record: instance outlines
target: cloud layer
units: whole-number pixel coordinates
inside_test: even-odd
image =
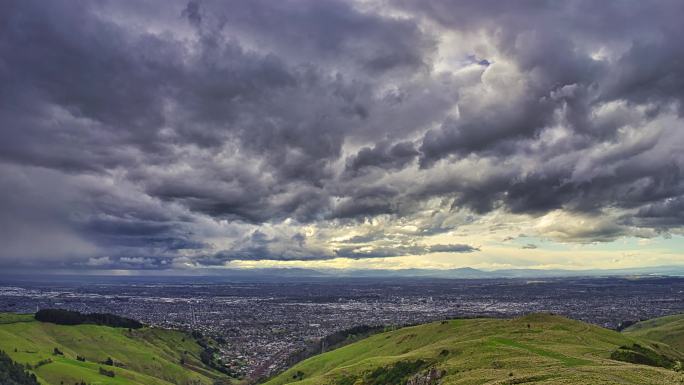
[[[217,266],[236,260],[321,260],[476,254],[491,240],[527,236],[555,242],[580,244],[681,234],[684,227],[684,50],[680,42],[684,4],[679,1],[616,2],[384,1],[206,1],[180,2],[5,1],[0,8],[0,264],[145,269]],[[474,225],[488,228],[489,238],[466,236]],[[525,241],[514,249],[535,252],[539,245]]]

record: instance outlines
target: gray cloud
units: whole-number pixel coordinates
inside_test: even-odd
[[[376,167],[385,170],[399,169],[403,168],[415,159],[419,154],[412,142],[401,142],[393,144],[383,141],[378,143],[373,147],[363,147],[355,156],[348,158],[346,166],[346,171],[353,171],[357,172],[362,169],[369,167]]]
[[[681,228],[684,224],[684,197],[680,196],[675,198],[667,198],[661,201],[649,204],[640,208],[633,219],[627,219],[628,222],[633,221],[641,226],[650,227],[660,230],[665,230],[673,228]]]
[[[463,212],[480,215],[496,211],[540,217],[557,209],[596,219],[609,210],[618,211],[615,221],[586,229],[554,230],[565,241],[611,240],[643,230],[658,233],[681,230],[683,192],[684,49],[680,45],[682,2],[600,2],[577,0],[562,3],[433,1],[412,2],[282,1],[123,2],[5,1],[0,6],[0,222],[2,226],[0,264],[40,263],[89,267],[170,268],[185,263],[215,265],[229,260],[362,258],[477,251],[468,245],[418,246],[377,243],[334,248],[330,240],[302,235],[304,225],[328,231],[387,216],[416,228],[412,235],[417,240],[457,228],[458,222],[444,217]],[[268,232],[269,226],[290,226],[287,233]]]

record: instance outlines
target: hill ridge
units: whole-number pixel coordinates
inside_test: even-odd
[[[643,346],[647,352],[671,358],[675,362],[682,359],[684,355],[663,343],[656,344],[593,325],[550,314],[532,314],[512,319],[493,319],[485,318],[449,320],[408,327],[375,335],[344,347],[305,360],[266,382],[265,385],[391,385],[512,384],[516,383],[535,384],[684,384],[684,374],[665,368],[642,365],[610,359],[613,353],[622,347]]]
[[[201,356],[205,349],[190,335],[181,331],[144,327],[138,329],[116,328],[91,324],[71,325],[61,325],[36,321],[32,315],[0,313],[0,350],[4,350],[13,360],[30,368],[41,384],[52,385],[81,383],[107,385],[210,385],[221,382],[227,384],[232,383],[231,379],[206,365],[202,360]]]

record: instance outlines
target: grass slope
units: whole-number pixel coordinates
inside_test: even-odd
[[[0,350],[4,350],[14,361],[35,367],[33,371],[41,383],[50,385],[71,384],[82,381],[90,384],[113,385],[188,385],[192,384],[205,385],[213,384],[215,380],[224,376],[204,366],[199,359],[201,348],[192,337],[178,331],[149,328],[133,330],[92,325],[65,326],[35,321],[31,315],[0,314]],[[100,363],[109,357],[123,366],[119,367],[107,366]],[[111,378],[98,373],[101,367],[115,372],[115,377]],[[64,355],[53,355],[54,348],[59,349]],[[77,355],[86,358],[85,363],[76,359]],[[50,363],[39,365],[49,359]],[[181,366],[181,357],[185,361]]]
[[[378,375],[399,379],[382,385],[403,384],[416,373],[426,373],[431,367],[444,373],[439,381],[441,385],[508,384],[625,384],[684,384],[684,374],[665,369],[610,360],[610,354],[620,346],[637,343],[663,353],[663,349],[669,352],[669,347],[653,344],[610,330],[556,316],[538,314],[514,319],[473,319],[431,323],[378,334],[353,344],[308,359],[268,381],[266,385],[296,384],[301,385],[359,385],[376,384]],[[436,382],[429,382],[413,382],[428,385]]]
[[[664,343],[681,352],[684,352],[684,314],[679,314],[640,322],[624,330],[623,333],[630,336],[657,342]]]

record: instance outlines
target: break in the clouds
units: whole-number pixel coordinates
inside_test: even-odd
[[[336,263],[340,266],[606,266],[607,262],[664,264],[682,262],[678,240],[684,232],[684,55],[681,1],[382,1],[102,1],[9,1],[0,3],[0,265],[7,266],[155,269],[288,263]],[[638,243],[638,255],[624,254],[618,245]]]

